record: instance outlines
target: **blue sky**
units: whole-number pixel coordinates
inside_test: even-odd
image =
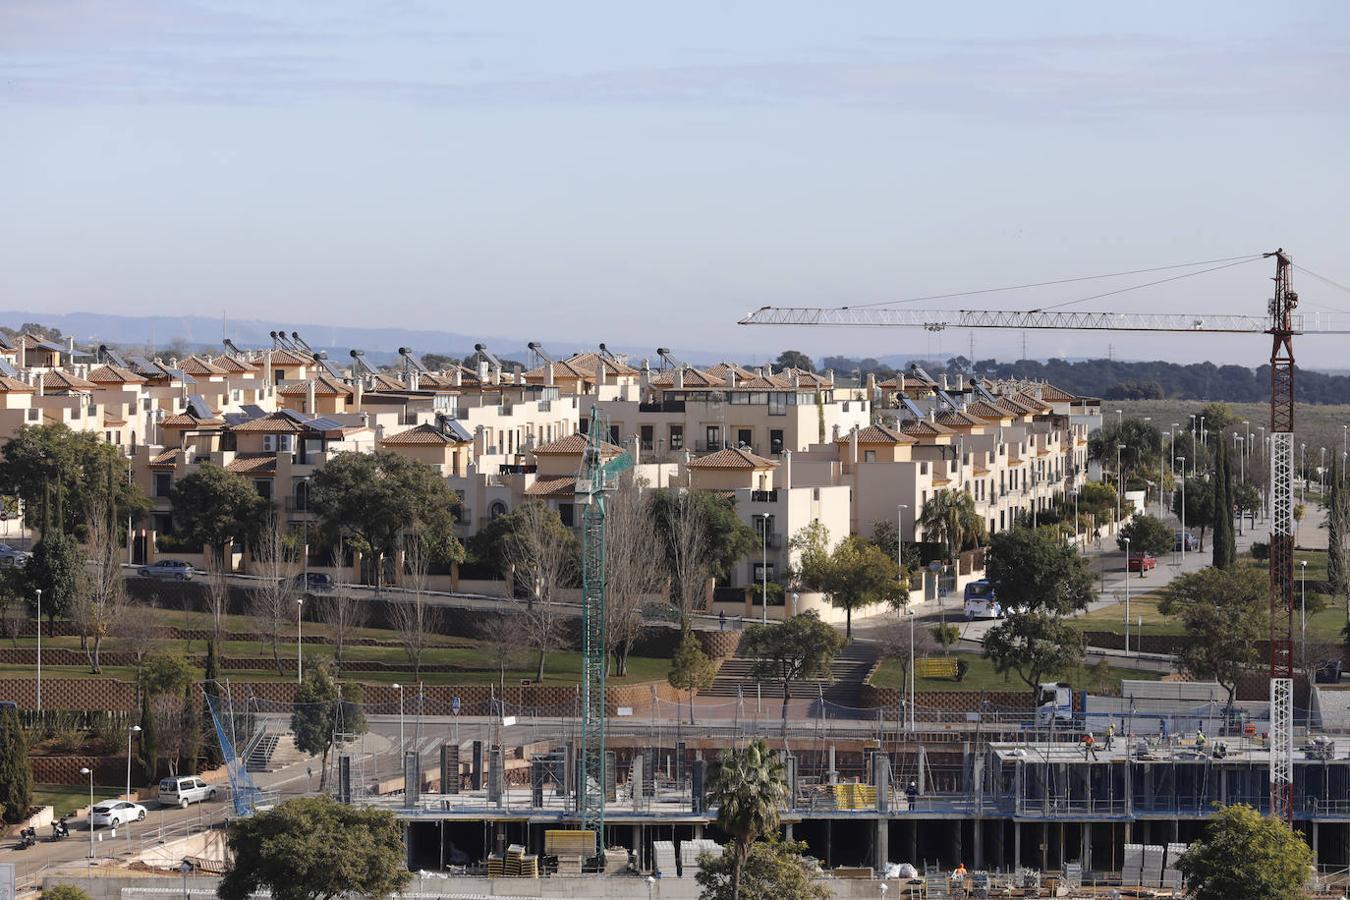
[[[841,305],[1253,253],[1283,245],[1308,269],[1349,285],[1350,3],[1063,3],[473,3],[215,3],[160,0],[0,0],[0,308],[197,313],[360,324],[399,324],[573,345],[581,341],[719,349],[743,359],[789,347],[850,354],[966,352],[966,333],[746,329],[732,323],[759,305]],[[1269,269],[1259,262],[1088,305],[1093,308],[1263,312]],[[1071,334],[1031,336],[1030,355],[1098,355],[1246,361],[1269,355],[1263,339],[1148,338]],[[1041,306],[1094,292],[1083,285],[978,298],[964,305]],[[1350,309],[1350,294],[1296,273],[1307,310]],[[1342,340],[1325,338],[1299,346],[1307,364],[1342,365]],[[979,334],[977,356],[1019,354],[1021,335]]]

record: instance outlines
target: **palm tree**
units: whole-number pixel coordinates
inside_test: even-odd
[[[919,525],[923,528],[925,537],[938,537],[946,547],[949,559],[954,560],[958,552],[968,543],[977,540],[984,532],[984,521],[975,508],[974,499],[967,490],[939,490],[924,506],[918,520]]]
[[[753,844],[762,835],[776,832],[779,826],[779,811],[788,799],[783,764],[762,739],[756,739],[743,749],[725,749],[718,755],[718,767],[709,780],[709,803],[718,809],[718,826],[733,838],[732,899],[738,900],[742,871]]]

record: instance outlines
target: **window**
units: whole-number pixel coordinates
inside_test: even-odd
[[[784,451],[784,433],[782,429],[771,429],[769,433],[770,435],[770,450],[771,454],[778,455]]]
[[[613,444],[618,445],[622,445],[622,441],[620,435],[620,426],[610,426],[609,431],[609,441]]]
[[[154,495],[157,497],[169,497],[171,493],[172,477],[172,473],[154,473]]]
[[[751,447],[753,444],[753,434],[752,429],[743,428],[737,430],[737,441],[739,446]]]
[[[640,446],[642,450],[649,451],[653,450],[654,436],[654,427],[651,425],[640,425],[639,432]]]
[[[507,504],[500,500],[494,500],[489,507],[489,515],[491,519],[497,519],[507,514]]]
[[[671,450],[682,450],[684,446],[684,425],[669,425],[669,445]]]
[[[269,500],[272,498],[272,481],[269,479],[256,479],[254,482],[255,489],[260,497]]]
[[[716,451],[721,449],[721,433],[720,426],[706,426],[706,433],[707,451]]]
[[[558,506],[559,517],[563,525],[567,527],[574,527],[575,523],[574,512],[575,505],[571,503],[560,503]]]
[[[753,527],[756,537],[762,538],[767,530],[770,537],[774,532],[774,516],[770,515],[756,515],[752,517]]]
[[[789,404],[789,395],[784,392],[771,392],[768,396],[768,414],[772,416],[785,416],[787,413],[787,407]]]
[[[166,514],[157,514],[152,517],[152,526],[155,532],[161,535],[173,535],[174,533],[172,516]]]
[[[756,585],[762,584],[764,580],[771,582],[775,581],[775,564],[771,562],[766,565],[760,562],[754,562],[752,568],[753,578]]]
[[[306,479],[296,483],[294,494],[295,510],[300,511],[307,510],[309,490],[309,483]]]
[[[274,385],[280,385],[284,379],[284,369],[276,369],[274,372]]]
[[[864,450],[864,462],[876,462],[876,451],[872,450]]]

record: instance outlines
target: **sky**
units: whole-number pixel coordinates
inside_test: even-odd
[[[759,307],[855,305],[1246,255],[1285,246],[1308,271],[1350,287],[1350,5],[1343,2],[879,2],[427,2],[116,0],[0,0],[0,309],[202,315],[420,327],[569,345],[584,342],[722,350],[737,359],[762,359],[790,346],[816,354],[1020,357],[1022,333],[888,330],[739,327],[736,319]],[[1027,335],[1027,355],[1258,362],[1269,356],[1268,339],[1060,332]],[[1272,266],[1258,260],[1071,308],[1264,314]],[[960,307],[1035,308],[1195,269],[947,300]],[[1296,271],[1295,282],[1306,312],[1350,311],[1350,291]],[[1345,337],[1304,338],[1297,347],[1301,364],[1343,367]]]

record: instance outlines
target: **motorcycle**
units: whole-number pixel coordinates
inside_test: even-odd
[[[14,850],[23,850],[36,844],[36,830],[31,827],[20,830],[19,843],[15,845]]]
[[[69,837],[70,832],[65,817],[61,817],[59,821],[53,822],[51,826],[52,830],[51,841],[55,842],[63,839]]]

